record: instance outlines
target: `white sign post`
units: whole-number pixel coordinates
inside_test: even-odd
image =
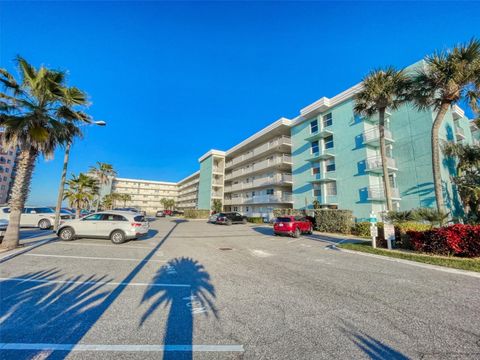
[[[372,247],[375,248],[376,248],[376,238],[378,235],[378,229],[376,224],[377,222],[377,218],[374,212],[373,211],[370,213],[370,217],[369,220],[371,224],[370,228],[370,232],[372,239]]]
[[[384,224],[384,235],[387,242],[387,246],[390,251],[392,248],[392,241],[396,240],[395,239],[395,229],[393,224],[385,223]]]

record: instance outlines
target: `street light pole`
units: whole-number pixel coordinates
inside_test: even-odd
[[[70,150],[71,146],[71,142],[69,141],[66,146],[63,166],[60,184],[57,198],[57,202],[55,212],[55,217],[53,229],[56,231],[58,228],[60,221],[60,217],[61,205],[63,198],[65,182],[66,182],[66,177],[69,159]],[[107,122],[103,121],[96,121],[91,123],[92,125],[105,126]]]

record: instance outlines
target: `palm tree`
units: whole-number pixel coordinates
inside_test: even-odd
[[[212,209],[214,212],[215,213],[220,213],[222,210],[222,201],[219,199],[214,199],[212,203]]]
[[[127,201],[131,201],[132,199],[131,195],[129,194],[119,194],[119,200],[123,201],[124,208],[125,206],[126,208],[126,203]]]
[[[433,181],[434,185],[438,213],[444,212],[444,204],[441,175],[439,137],[439,131],[448,109],[453,105],[464,100],[468,102],[473,111],[478,111],[480,96],[480,41],[473,39],[469,43],[456,46],[451,50],[436,53],[425,58],[425,66],[414,75],[413,80],[412,99],[417,108],[421,110],[434,108],[437,113],[433,122],[431,132],[432,162]]]
[[[89,172],[97,178],[100,186],[106,185],[110,182],[110,178],[115,177],[117,174],[112,165],[107,163],[97,162],[97,166],[91,166]],[[96,207],[96,212],[102,199],[102,197],[99,192]]]
[[[66,86],[65,74],[60,71],[49,69],[43,66],[37,69],[21,57],[17,57],[17,61],[21,81],[17,81],[6,69],[0,69],[0,82],[4,89],[0,94],[0,126],[4,127],[3,143],[7,147],[20,149],[18,164],[10,201],[10,211],[9,224],[1,247],[11,249],[18,246],[20,217],[27,198],[36,160],[40,154],[48,158],[53,156],[54,150],[59,146],[65,146],[77,136],[82,136],[77,124],[81,122],[91,123],[92,119],[77,107],[88,105],[85,93],[75,87]]]
[[[68,188],[64,194],[64,199],[68,199],[70,206],[76,208],[76,217],[80,219],[80,210],[88,207],[93,199],[95,195],[98,191],[98,184],[97,180],[85,174],[80,173],[78,177],[73,174],[71,179],[67,181]]]
[[[380,151],[383,173],[383,184],[387,207],[388,212],[393,209],[391,196],[391,192],[388,172],[385,139],[385,115],[387,108],[392,110],[396,109],[407,100],[407,96],[410,85],[410,80],[403,70],[398,71],[392,67],[388,67],[385,69],[374,70],[363,79],[363,88],[355,96],[355,101],[354,112],[359,115],[364,116],[371,117],[378,114],[379,118],[379,129]]]

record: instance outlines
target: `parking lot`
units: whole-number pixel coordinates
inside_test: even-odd
[[[305,236],[297,239],[272,236],[272,228],[266,225],[249,225],[218,226],[203,222],[166,218],[153,221],[148,237],[114,246],[109,240],[79,239],[72,242],[53,240],[0,263],[0,358],[5,359],[131,359],[320,359],[343,358],[405,359],[478,359],[480,355],[480,278],[334,250],[331,245],[340,239]],[[32,231],[27,241],[38,241],[55,237],[49,234]]]

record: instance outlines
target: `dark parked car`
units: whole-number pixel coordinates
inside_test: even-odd
[[[184,215],[184,212],[182,211],[175,210],[173,211],[172,212],[172,216],[180,215]]]
[[[297,237],[304,233],[308,234],[312,234],[313,230],[313,225],[311,221],[307,217],[303,216],[285,216],[276,218],[274,225],[274,235],[287,235]]]
[[[215,223],[218,224],[231,225],[237,223],[241,223],[246,224],[247,222],[247,217],[240,214],[241,213],[233,212],[226,212],[222,213],[219,213],[218,215]]]

